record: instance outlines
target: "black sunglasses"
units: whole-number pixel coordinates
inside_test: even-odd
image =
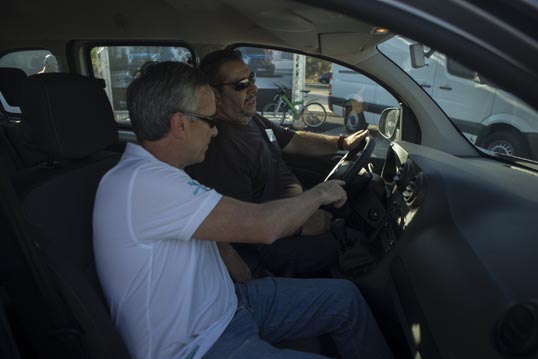
[[[244,78],[235,82],[227,83],[223,83],[219,85],[233,85],[235,91],[241,91],[249,87],[251,83],[255,85],[256,79],[256,74],[255,72],[251,72],[249,76],[246,78]]]
[[[215,121],[216,115],[208,116],[191,113],[186,112],[185,115],[186,115],[199,119],[208,124],[210,128],[214,128],[216,124],[216,119]]]

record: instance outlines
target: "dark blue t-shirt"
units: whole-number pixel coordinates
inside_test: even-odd
[[[283,128],[272,123],[268,120],[256,115],[246,125],[219,120],[217,124],[218,134],[210,143],[205,159],[202,163],[190,166],[185,169],[187,173],[204,185],[215,189],[222,194],[244,201],[255,203],[294,196],[302,192],[302,188],[298,179],[288,168],[283,161],[281,151],[289,142],[296,132],[292,130]]]

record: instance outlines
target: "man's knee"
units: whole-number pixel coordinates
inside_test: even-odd
[[[345,301],[351,303],[356,303],[360,305],[365,304],[365,301],[359,289],[356,284],[348,280],[344,279],[331,279],[331,290],[335,298],[336,298],[340,301]]]

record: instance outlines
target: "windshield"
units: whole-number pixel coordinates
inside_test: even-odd
[[[397,36],[379,44],[378,49],[412,77],[432,98],[442,109],[462,134],[478,148],[507,156],[538,160],[538,113],[525,103],[511,94],[501,89],[480,74],[479,70],[470,69],[448,57],[442,53],[418,44],[414,45],[414,41]]]

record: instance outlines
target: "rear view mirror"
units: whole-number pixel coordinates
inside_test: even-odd
[[[409,45],[411,64],[413,68],[420,68],[425,66],[425,58],[424,47],[422,44],[416,43],[414,44]]]
[[[400,114],[400,110],[397,108],[386,108],[381,114],[379,122],[379,133],[387,139],[392,140],[394,139],[399,125]]]

